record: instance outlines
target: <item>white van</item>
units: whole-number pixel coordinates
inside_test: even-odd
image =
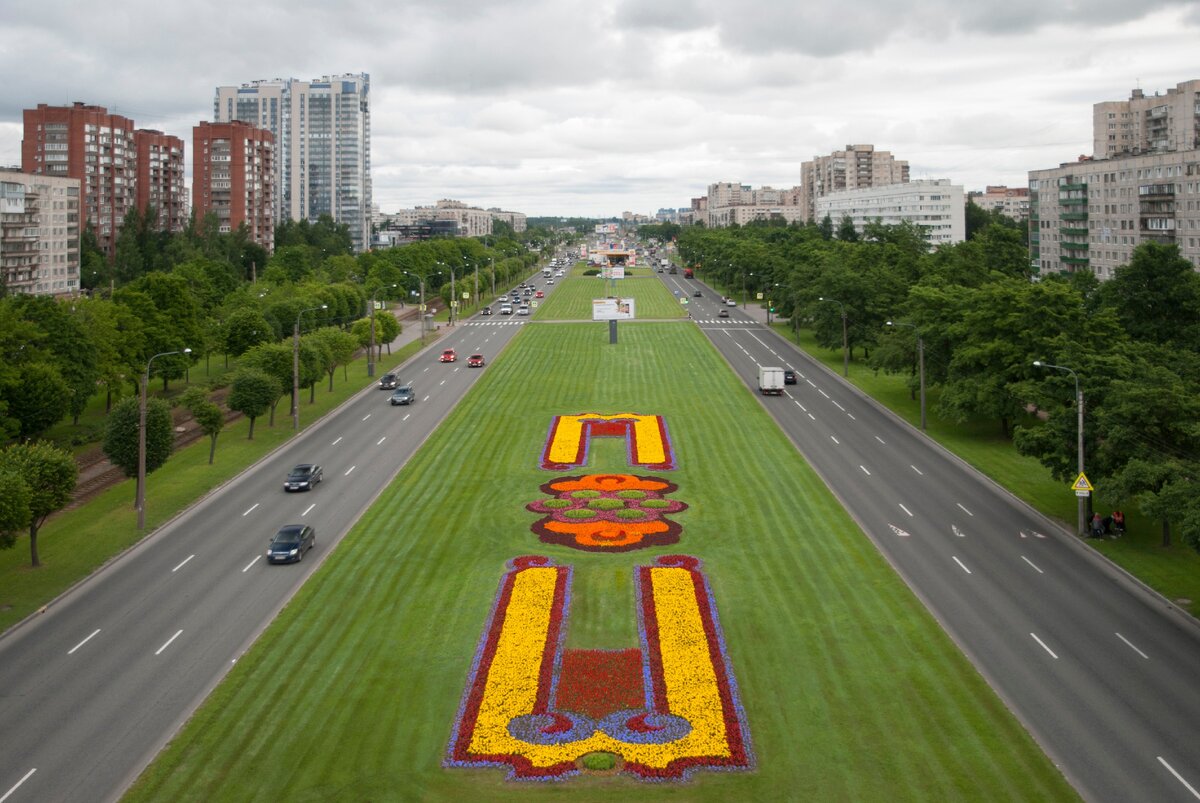
[[[505,304],[500,305],[500,315],[513,315],[513,308],[511,304]]]

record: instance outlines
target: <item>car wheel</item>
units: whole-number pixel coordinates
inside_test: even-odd
[[[296,562],[298,563],[302,561],[304,556],[305,551],[302,547],[297,554]]]

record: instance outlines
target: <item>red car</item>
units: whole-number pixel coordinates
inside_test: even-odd
[[[541,289],[535,292],[535,297],[539,299],[544,298],[544,293]]]
[[[484,366],[485,360],[482,354],[472,354],[468,359],[466,363],[468,368],[479,368]]]
[[[445,363],[454,362],[457,360],[457,355],[455,349],[445,349],[439,357],[439,362]]]

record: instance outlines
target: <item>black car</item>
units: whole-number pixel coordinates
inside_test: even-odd
[[[323,474],[322,468],[318,465],[312,464],[301,464],[294,467],[289,474],[284,484],[284,491],[305,491],[310,490],[321,481]]]
[[[409,405],[415,401],[415,392],[412,382],[400,387],[395,390],[390,398],[391,405]]]
[[[288,563],[301,561],[305,552],[315,546],[315,530],[309,525],[286,525],[279,530],[270,541],[266,554],[268,563]]]
[[[693,293],[693,297],[702,297],[702,292],[699,290],[695,290]]]
[[[399,378],[397,374],[388,372],[382,376],[379,383],[379,389],[393,389],[399,384]]]
[[[493,314],[493,312],[490,306],[485,306],[480,310],[480,314],[485,316],[489,316]]]
[[[797,384],[796,371],[789,369],[784,369],[783,375],[784,377],[784,385],[793,385]]]

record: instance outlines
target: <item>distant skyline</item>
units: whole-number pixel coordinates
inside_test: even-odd
[[[759,0],[733,5],[712,0],[600,0],[511,0],[483,5],[458,0],[430,3],[251,2],[233,7],[204,0],[188,4],[120,0],[96,6],[48,0],[37,4],[8,4],[0,34],[0,68],[13,77],[0,101],[0,165],[19,165],[23,108],[85,101],[184,139],[189,173],[192,126],[211,118],[215,87],[258,80],[366,72],[370,75],[374,200],[384,213],[449,198],[528,214],[600,217],[681,207],[720,180],[786,188],[800,183],[800,163],[855,143],[869,143],[910,163],[911,179],[946,178],[970,191],[992,184],[1026,185],[1028,170],[1050,168],[1092,153],[1091,111],[1096,102],[1127,99],[1135,87],[1151,94],[1200,77],[1194,47],[1200,27],[1200,0],[968,3],[926,0],[902,4],[862,0],[850,12],[838,5]]]

